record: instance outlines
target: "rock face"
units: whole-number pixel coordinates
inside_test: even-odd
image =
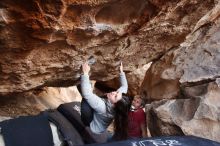
[[[198,86],[188,87],[185,90],[191,98],[189,99],[183,99],[169,100],[161,102],[154,102],[150,107],[148,111],[148,123],[152,136],[165,135],[194,135],[210,139],[217,141],[220,141],[220,132],[219,134],[220,126],[220,117],[219,94],[220,92],[219,83],[215,82],[212,82]],[[203,92],[198,92],[198,89],[203,89]]]
[[[220,141],[220,121],[219,104],[220,87],[219,83],[220,71],[220,50],[219,46],[220,38],[220,2],[198,22],[191,34],[187,36],[186,41],[181,44],[180,47],[175,48],[166,53],[160,60],[152,64],[150,69],[146,72],[145,80],[142,85],[142,94],[149,102],[156,101],[151,104],[148,111],[149,128],[153,136],[178,134],[193,135],[204,137],[218,141]]]
[[[130,72],[141,67],[145,64],[159,57],[172,48],[179,45],[193,29],[198,20],[208,12],[215,4],[213,0],[195,0],[191,1],[181,0],[164,1],[164,0],[151,1],[141,0],[123,0],[117,1],[113,0],[99,1],[92,1],[60,0],[53,1],[47,0],[32,0],[28,1],[22,0],[17,1],[9,0],[2,0],[0,3],[0,84],[0,94],[5,95],[17,92],[23,92],[28,90],[45,86],[67,86],[75,84],[78,81],[80,73],[80,66],[82,62],[92,56],[96,59],[96,63],[91,70],[92,78],[98,81],[104,81],[112,79],[118,75],[116,67],[122,59],[125,66],[125,71]]]
[[[219,36],[220,32],[219,27],[220,23],[220,19],[217,18],[220,14],[220,3],[216,7],[200,20],[195,28],[196,30],[192,34],[188,36],[186,41],[179,46],[181,47],[171,50],[158,61],[154,64],[151,67],[146,74],[145,80],[143,84],[143,94],[150,100],[166,99],[175,98],[181,93],[181,88],[191,85],[198,84],[202,84],[202,82],[208,82],[214,80],[219,77],[220,73],[220,68],[219,64],[220,60],[220,52],[218,44],[220,40]]]
[[[204,137],[220,141],[219,130],[219,124],[220,118],[218,102],[219,101],[220,55],[219,43],[220,39],[220,1],[214,0],[91,0],[0,0],[0,84],[1,116],[15,116],[19,114],[34,114],[47,107],[53,108],[62,102],[75,100],[62,94],[79,95],[73,91],[55,90],[49,86],[62,87],[79,84],[80,68],[82,63],[90,58],[96,61],[91,68],[91,78],[104,85],[115,87],[114,78],[118,77],[118,66],[122,60],[128,78],[130,95],[140,94],[151,104],[148,111],[148,125],[152,136],[161,135],[179,135],[190,134]],[[141,83],[144,76],[141,70],[148,62],[153,62],[146,74],[139,93]]]
[[[143,81],[145,76],[145,72],[147,71],[151,64],[151,62],[145,65],[141,68],[139,68],[131,72],[126,74],[126,76],[128,83],[128,87],[129,87],[127,95],[130,96],[134,97],[135,96],[140,94],[140,89],[142,82]],[[119,77],[117,77],[113,79],[105,82],[99,82],[97,83],[99,87],[101,86],[105,88],[108,88],[106,87],[113,89],[113,90],[117,90],[120,86],[120,84]]]
[[[9,96],[10,97],[1,97],[0,100],[0,117],[15,117],[23,115],[34,115],[38,114],[42,111],[46,110],[47,109],[54,109],[56,108],[61,104],[76,101],[81,101],[81,96],[76,87],[77,86],[73,86],[73,87],[64,88],[46,87],[36,90],[18,94]]]

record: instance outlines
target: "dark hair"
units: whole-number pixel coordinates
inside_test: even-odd
[[[114,134],[113,139],[116,140],[124,140],[128,138],[128,113],[130,109],[131,101],[129,97],[123,95],[121,100],[119,100],[116,104],[115,102],[114,112],[115,110],[114,121]]]

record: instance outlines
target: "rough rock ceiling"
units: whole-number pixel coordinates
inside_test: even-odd
[[[85,1],[71,0],[1,0],[0,5],[0,94],[4,95],[15,92],[21,92],[44,86],[63,86],[76,84],[79,78],[80,72],[80,66],[82,62],[92,56],[96,59],[96,63],[92,68],[91,74],[93,79],[104,81],[117,77],[118,71],[116,67],[122,59],[126,72],[130,72],[141,67],[148,62],[153,61],[161,57],[167,51],[177,46],[184,41],[186,35],[190,33],[200,18],[206,14],[215,4],[215,0],[148,0],[104,0]]]

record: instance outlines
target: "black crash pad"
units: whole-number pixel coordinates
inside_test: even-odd
[[[193,136],[163,136],[165,137],[161,137],[147,138],[137,139],[121,141],[113,142],[109,143],[97,144],[89,144],[85,146],[220,146],[220,143],[202,138],[197,137]]]
[[[48,110],[43,112],[42,112],[48,119],[50,121],[54,124],[55,124],[62,136],[63,140],[65,143],[65,145],[70,146],[83,145],[84,143],[81,137],[78,132],[77,132],[75,128],[63,115],[56,110]]]
[[[39,115],[35,116],[21,116],[17,118],[8,120],[6,120],[0,123],[1,130],[1,134],[2,134],[4,138],[5,146],[53,146],[53,141],[52,132],[50,128],[49,123],[47,119],[44,115]]]
[[[80,102],[71,102],[69,103],[61,104],[57,109],[64,117],[65,115],[65,118],[69,120],[73,126],[74,126],[81,136],[83,140],[86,144],[91,143],[95,143],[96,141],[90,134],[86,128],[86,127],[81,120],[80,112],[80,108],[81,104]]]

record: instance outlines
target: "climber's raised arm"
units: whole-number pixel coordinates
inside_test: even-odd
[[[88,103],[93,109],[99,113],[101,113],[105,112],[106,108],[104,101],[98,96],[95,94],[93,92],[89,77],[90,66],[89,66],[87,62],[85,62],[82,66],[82,70],[83,74],[81,76],[81,90],[83,98],[85,98]]]
[[[128,89],[128,85],[127,81],[126,76],[123,70],[123,65],[121,61],[120,68],[120,88],[116,91],[122,92],[120,93],[125,93],[126,94]]]

